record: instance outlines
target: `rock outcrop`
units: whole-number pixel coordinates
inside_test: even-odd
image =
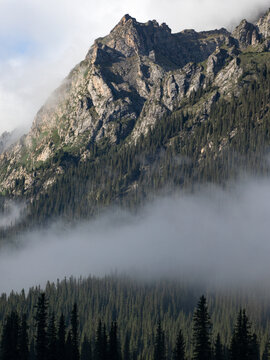
[[[259,43],[261,38],[261,34],[259,31],[258,27],[248,22],[244,19],[237,28],[233,31],[232,35],[238,42],[238,44],[241,49],[245,49],[247,47],[251,45],[255,45]]]
[[[145,135],[163,116],[181,107],[185,99],[199,90],[214,87],[195,109],[199,118],[203,119],[211,109],[211,104],[219,98],[219,93],[229,97],[233,93],[237,94],[238,80],[243,73],[239,56],[248,47],[257,46],[261,41],[269,42],[269,12],[254,25],[243,20],[231,35],[226,29],[200,32],[187,30],[174,34],[166,24],[159,24],[155,20],[142,23],[128,15],[124,16],[107,37],[97,39],[88,52],[85,59],[73,69],[63,83],[52,95],[36,115],[30,132],[19,140],[14,146],[0,155],[0,191],[16,194],[18,180],[23,186],[23,190],[26,194],[38,183],[45,187],[51,185],[58,174],[64,171],[58,159],[63,158],[79,161],[87,161],[91,145],[108,143],[113,144],[126,140],[128,144],[135,143],[141,134]],[[47,170],[46,181],[42,180],[40,174]]]

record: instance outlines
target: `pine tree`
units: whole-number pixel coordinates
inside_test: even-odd
[[[155,339],[154,350],[154,360],[165,360],[166,356],[165,343],[165,336],[164,331],[163,331],[161,326],[161,322],[159,321],[157,326]]]
[[[66,348],[66,344],[65,340],[66,332],[65,319],[63,313],[62,313],[59,320],[57,335],[57,360],[65,360],[66,358],[66,353],[65,355]]]
[[[81,352],[81,360],[92,360],[92,351],[91,344],[89,340],[85,335],[82,343]]]
[[[96,332],[95,345],[95,360],[103,360],[103,355],[102,357],[103,351],[103,344],[102,337],[103,339],[102,332],[102,324],[100,319],[98,325]]]
[[[17,312],[13,312],[9,315],[8,315],[4,324],[3,331],[2,330],[1,349],[1,360],[18,360],[19,356],[18,348],[19,342],[19,318]]]
[[[45,293],[41,293],[38,299],[37,309],[35,318],[36,324],[36,360],[47,360],[48,343],[47,332],[47,301],[45,297]]]
[[[78,313],[77,306],[76,302],[73,306],[73,309],[71,315],[71,324],[72,352],[72,360],[79,360],[80,356],[79,351],[79,343],[78,324]]]
[[[194,342],[193,359],[196,360],[208,360],[212,357],[211,346],[211,330],[212,326],[206,302],[206,298],[202,295],[195,310],[193,318],[193,344]]]
[[[129,360],[131,359],[130,352],[130,338],[129,333],[126,333],[124,345],[123,354],[123,360]]]
[[[51,316],[48,327],[48,352],[47,359],[50,360],[58,360],[57,353],[57,339],[56,334],[55,317],[54,312]]]
[[[107,335],[106,326],[104,322],[102,329],[102,358],[103,360],[107,360],[108,358],[108,339]]]
[[[185,360],[185,341],[181,330],[179,330],[176,341],[176,343],[175,347],[173,351],[173,360]]]
[[[65,359],[68,360],[73,360],[73,355],[72,350],[73,352],[72,336],[71,331],[69,331],[67,337],[65,345]]]
[[[270,343],[269,339],[268,339],[265,345],[264,352],[263,350],[262,360],[270,360]]]
[[[120,360],[120,351],[118,341],[118,335],[117,333],[118,329],[117,322],[115,321],[113,321],[111,325],[111,327],[109,335],[109,340],[108,355],[108,359],[113,360]]]
[[[251,334],[251,325],[247,316],[245,310],[240,309],[237,319],[232,338],[230,351],[232,360],[257,360],[259,357],[259,347],[256,334]]]
[[[214,355],[214,359],[217,360],[224,360],[224,350],[221,342],[220,335],[218,332],[215,343]]]
[[[250,347],[250,359],[253,360],[260,360],[260,354],[259,345],[257,337],[258,336],[254,333],[253,333],[251,338]]]
[[[19,352],[19,360],[28,360],[29,358],[29,346],[28,331],[28,327],[26,318],[26,314],[25,313],[22,317],[20,329],[19,334],[19,342],[18,346]]]

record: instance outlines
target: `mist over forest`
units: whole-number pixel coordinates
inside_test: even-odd
[[[115,272],[153,279],[168,277],[173,279],[184,278],[191,281],[227,287],[243,284],[250,285],[262,284],[269,286],[268,267],[269,242],[268,237],[268,216],[270,209],[270,183],[268,179],[243,179],[225,190],[213,185],[204,187],[192,194],[175,193],[169,197],[160,197],[140,209],[136,215],[117,208],[110,209],[94,220],[78,222],[72,225],[62,222],[58,222],[41,231],[36,230],[17,237],[17,247],[1,249],[0,273],[5,274],[0,281],[1,292],[19,291],[23,288],[27,289],[33,285],[45,285],[47,280],[53,281],[72,276],[78,277],[91,275],[100,276]]]

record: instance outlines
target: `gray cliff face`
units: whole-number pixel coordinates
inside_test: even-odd
[[[243,20],[232,34],[224,29],[197,33],[193,30],[186,30],[174,35],[166,24],[159,25],[155,20],[142,24],[126,14],[107,37],[97,39],[88,52],[85,59],[73,69],[63,83],[51,96],[35,117],[31,130],[10,149],[0,155],[0,191],[9,191],[16,195],[16,182],[22,178],[26,194],[39,180],[39,174],[47,168],[46,180],[42,184],[44,188],[51,185],[55,180],[56,175],[64,171],[54,160],[56,154],[75,154],[80,161],[87,161],[89,154],[89,145],[106,141],[115,144],[125,140],[129,144],[134,143],[141,134],[146,135],[161,117],[179,108],[186,97],[202,88],[208,88],[209,84],[215,87],[194,111],[203,119],[209,113],[212,103],[218,99],[217,93],[226,96],[238,93],[238,80],[242,73],[241,62],[238,55],[250,46],[255,47],[263,41],[268,41],[269,12],[254,25]],[[0,143],[0,154],[5,149]]]
[[[269,38],[270,36],[270,8],[269,10],[265,15],[260,18],[256,24],[257,28],[258,28],[259,32],[263,37],[265,39]]]
[[[251,45],[254,45],[259,44],[261,38],[261,34],[259,31],[258,27],[250,23],[243,19],[239,26],[235,29],[232,35],[238,42],[239,48],[244,49]]]

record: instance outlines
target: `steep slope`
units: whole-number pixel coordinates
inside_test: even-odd
[[[200,87],[205,81],[202,66],[197,63],[204,61],[220,46],[229,42],[229,34],[224,30],[200,33],[187,31],[174,35],[164,23],[160,27],[155,21],[142,24],[126,15],[107,37],[97,40],[88,53],[84,61],[74,68],[61,86],[50,98],[36,116],[31,131],[9,152],[2,156],[1,189],[9,189],[15,194],[18,181],[23,181],[26,193],[34,184],[37,172],[42,168],[47,167],[57,173],[64,171],[59,167],[52,169],[51,161],[60,150],[68,154],[75,154],[81,159],[86,159],[89,155],[89,144],[107,139],[112,143],[118,143],[130,134],[132,139],[136,139],[165,114],[172,110],[181,99]],[[50,177],[48,185],[55,180]],[[227,57],[224,51],[223,57]]]
[[[255,164],[267,171],[265,163],[254,159],[260,157],[268,145],[269,71],[270,60],[268,31],[269,27],[269,11],[254,25],[243,20],[232,34],[224,29],[197,33],[193,30],[186,30],[173,35],[167,25],[151,21],[143,24],[126,14],[108,36],[97,39],[82,62],[75,67],[38,113],[29,132],[14,146],[0,156],[0,189],[3,195],[29,198],[31,219],[39,219],[51,215],[86,216],[94,212],[99,205],[104,206],[116,201],[125,202],[130,206],[138,201],[148,193],[169,184],[184,186],[200,181],[225,181],[239,166],[239,161],[245,169]]]

